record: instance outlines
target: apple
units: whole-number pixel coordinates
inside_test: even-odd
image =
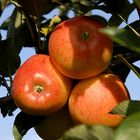
[[[74,87],[71,93],[68,101],[70,113],[73,119],[76,123],[95,124],[107,125],[108,126],[115,127],[121,123],[124,118],[125,117],[119,116],[121,115],[111,114],[109,113],[112,109],[122,101],[124,100],[128,100],[130,99],[128,91],[126,87],[119,77],[113,74],[100,74],[98,76],[82,80]]]
[[[13,99],[16,104],[23,112],[34,115],[47,115],[55,112],[61,108],[65,105],[68,99],[72,86],[72,81],[71,79],[66,77],[59,72],[54,65],[50,59],[49,55],[37,54],[32,56],[23,63],[17,71],[14,78],[12,85],[12,95]]]
[[[38,135],[39,136],[44,140],[55,140],[61,136],[62,136],[63,133],[67,130],[75,125],[75,124],[72,119],[70,115],[68,110],[68,106],[66,106],[64,107],[58,111],[53,114],[48,116],[41,122],[35,127],[35,131]]]
[[[58,25],[56,27],[51,34],[49,40],[49,54],[52,60],[61,73],[71,78],[76,79],[83,79],[98,75],[106,69],[112,57],[113,44],[111,40],[106,36],[99,32],[100,29],[106,27],[106,25],[100,21],[91,17],[85,16],[77,16],[70,19],[66,20],[62,22]]]

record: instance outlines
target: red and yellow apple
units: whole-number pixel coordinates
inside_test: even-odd
[[[23,112],[34,115],[47,115],[55,112],[61,108],[65,105],[67,101],[72,87],[72,83],[71,79],[68,78],[61,74],[56,68],[50,59],[50,57],[46,55],[41,54],[37,54],[32,56],[27,60],[25,61],[17,71],[14,78],[12,85],[12,96],[16,104]]]
[[[107,125],[108,126],[114,127],[120,124],[123,119],[124,119],[122,116],[114,114],[110,114],[109,112],[117,105],[122,101],[124,100],[128,100],[130,99],[128,91],[126,87],[119,77],[113,74],[100,74],[98,76],[82,80],[74,87],[70,95],[69,100],[69,107],[70,113],[73,119],[76,123],[95,124]]]
[[[63,133],[67,130],[75,125],[75,124],[72,119],[69,113],[68,108],[66,105],[65,107],[61,109],[53,114],[48,116],[40,123],[35,127],[35,130],[38,135],[39,136],[44,140],[55,140],[61,136],[62,136]]]
[[[100,21],[91,17],[85,16],[77,16],[62,22],[57,26],[56,27],[51,34],[49,40],[49,54],[52,60],[61,73],[71,78],[76,79],[81,79],[88,78],[92,76],[95,76],[99,74],[105,70],[110,62],[112,55],[113,44],[111,40],[106,36],[99,32],[100,29],[106,27],[106,25]]]

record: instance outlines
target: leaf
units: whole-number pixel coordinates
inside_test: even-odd
[[[10,22],[10,18],[8,18],[1,24],[0,29],[7,30],[8,27]]]
[[[74,3],[78,3],[82,5],[89,6],[92,4],[92,1],[86,0],[76,1],[78,0],[71,0],[73,4]]]
[[[16,110],[17,108],[17,107],[14,102],[11,96],[9,94],[8,96],[2,97],[0,99],[0,105],[1,113],[3,117],[6,117],[7,115],[11,116],[14,114],[12,112]]]
[[[123,115],[124,116],[128,116],[136,112],[140,112],[140,101],[128,100],[126,100],[122,102],[114,108],[113,109],[110,113],[115,114]]]
[[[137,68],[132,64],[127,61],[123,56],[122,54],[119,54],[115,56],[117,59],[121,61],[129,68],[136,74],[138,78],[140,78],[140,74],[138,70],[138,68]]]
[[[47,26],[49,27],[42,27],[40,32],[46,36],[49,34],[47,33],[49,33],[54,29],[55,25],[60,23],[61,22],[61,18],[58,16],[54,16],[51,20],[49,25]]]
[[[23,13],[19,12],[17,8],[15,8],[12,14],[9,26],[8,27],[7,38],[12,38],[11,45],[15,47],[19,53],[22,48],[25,42],[26,34],[27,36],[27,31],[28,31],[27,28],[25,21],[25,17],[24,17]],[[28,37],[30,34],[28,33]]]
[[[120,56],[124,58],[125,60],[125,61],[129,62],[130,65],[132,65],[134,71],[135,68],[135,73],[137,70],[137,73],[140,73],[140,69],[133,64],[135,62],[139,60],[140,60],[140,54],[132,51],[128,49],[125,47],[123,47],[114,43],[113,54],[114,57],[113,57],[109,66],[109,67],[113,72],[114,74],[119,76],[124,83],[126,82],[126,79],[131,69],[130,66],[126,65],[122,59],[121,60],[117,58],[116,57],[116,56]],[[121,70],[120,68],[121,66]]]
[[[139,74],[140,76],[140,68],[137,66],[133,64],[132,65],[136,70]]]
[[[129,16],[135,8],[135,4],[133,2],[132,4],[128,4],[125,9],[124,9],[118,13],[114,13],[109,20],[108,23],[109,26],[119,26],[123,21],[120,17],[119,15],[121,15],[125,21],[126,20],[127,20]]]
[[[9,0],[1,0],[1,9],[4,10],[4,9],[9,2]]]
[[[28,14],[30,14],[39,18],[44,14],[48,13],[49,12],[55,8],[56,4],[51,1],[53,0],[17,0],[18,2],[23,8],[27,13]]]
[[[140,0],[134,0],[139,10],[140,10]]]
[[[57,140],[113,140],[113,138],[114,134],[113,129],[110,128],[110,127],[98,125],[88,125],[80,124],[82,125],[78,125],[72,128],[65,132],[63,136]]]
[[[3,80],[1,75],[0,78],[0,88],[3,84]]]
[[[35,126],[46,117],[42,116],[34,116],[23,113],[25,112],[20,112],[16,117],[14,123],[13,129],[13,133],[15,140],[21,140],[25,134],[26,134],[29,129]]]
[[[111,27],[109,28],[105,28],[100,30],[101,32],[109,36],[112,40],[121,45],[133,51],[140,53],[140,37],[135,34],[132,30],[124,28],[123,29],[119,29],[115,27]]]
[[[0,74],[4,76],[5,77],[9,77],[14,74],[17,69],[20,65],[20,58],[18,53],[15,47],[11,46],[11,39],[8,39],[0,41]]]
[[[138,113],[135,113],[126,118],[126,120],[124,120],[124,122],[116,129],[115,138],[114,140],[140,140],[140,112],[136,112]]]
[[[104,11],[106,13],[111,13],[111,10],[105,5],[99,5],[95,6],[92,8]]]
[[[129,1],[127,0],[123,0],[123,3],[122,0],[112,0],[114,1],[110,0],[106,0],[104,1],[105,3],[109,8],[110,9],[115,12],[119,13],[126,8],[129,3]]]
[[[118,66],[117,67],[118,62],[119,61],[115,59],[117,58],[113,58],[109,67],[113,72],[115,75],[119,76],[121,80],[122,80],[125,84],[128,74],[129,76],[130,70],[125,64],[121,64]],[[121,70],[120,68],[121,66]]]
[[[136,20],[130,24],[129,25],[138,32],[140,32],[140,25],[139,27],[140,23],[140,20]]]

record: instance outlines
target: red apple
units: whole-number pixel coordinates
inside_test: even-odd
[[[71,79],[68,78],[62,75],[56,68],[51,61],[48,55],[38,54],[31,57],[25,62],[21,65],[21,66],[17,71],[14,78],[12,86],[12,96],[16,104],[23,112],[34,115],[47,115],[55,112],[61,108],[65,105],[68,99],[70,91],[71,91],[72,85]]]
[[[70,113],[74,121],[78,123],[93,124],[98,124],[110,126],[114,127],[120,124],[123,119],[124,119],[122,116],[118,115],[114,115],[109,113],[112,109],[122,101],[124,100],[128,100],[129,98],[128,90],[127,90],[125,85],[124,84],[120,79],[118,76],[111,74],[101,74],[97,76],[87,79],[81,80],[73,89],[71,94],[69,98],[69,107]]]
[[[59,138],[59,137],[63,135],[64,132],[75,125],[75,124],[72,119],[69,113],[68,108],[66,105],[65,107],[61,109],[53,114],[48,116],[40,123],[35,128],[35,130],[38,135],[39,136],[44,140],[55,140]]]
[[[75,17],[67,20],[60,23],[54,30],[51,34],[50,38],[49,39],[49,54],[52,60],[56,66],[60,71],[62,73],[66,76],[76,79],[82,79],[97,75],[106,69],[112,57],[112,53],[113,45],[112,41],[106,36],[100,33],[99,30],[106,27],[106,25],[100,21],[91,17],[85,16],[77,16]]]

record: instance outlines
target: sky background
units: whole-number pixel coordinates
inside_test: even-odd
[[[14,140],[12,132],[13,123],[16,115],[21,110],[17,109],[14,113],[14,116],[10,117],[5,117],[4,119],[0,113],[0,140]],[[127,78],[126,83],[125,83],[130,93],[131,99],[136,100],[140,100],[140,92],[139,94],[140,88],[140,83],[138,77],[131,71],[128,77]],[[20,55],[22,63],[26,61],[28,58],[34,54],[35,54],[35,52],[33,48],[25,48],[21,51]],[[24,136],[23,140],[41,140],[37,135],[34,130],[35,129],[30,129],[26,135]],[[13,7],[11,7],[7,9],[6,10],[0,19],[0,26],[2,22],[2,21],[8,17],[12,12]],[[136,11],[132,13],[129,19],[129,22],[131,22],[137,19],[137,15]],[[7,92],[5,88],[1,87],[0,88],[0,97],[1,97],[5,96]],[[98,11],[94,11],[94,12],[99,14],[107,18],[109,18],[110,15],[104,14],[106,13],[101,13]],[[57,15],[57,12],[59,11],[53,11],[53,13],[49,14],[48,17],[52,17],[53,15]],[[2,32],[3,36],[3,40],[4,39],[6,34],[3,30]],[[140,67],[140,62],[136,62],[135,64]],[[120,26],[122,27],[125,25],[123,24]],[[72,14],[71,12],[69,16],[73,15]]]

